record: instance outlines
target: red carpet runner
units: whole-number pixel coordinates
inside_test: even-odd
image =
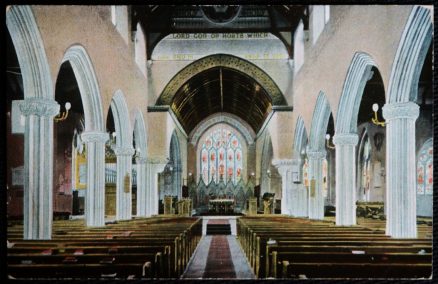
[[[216,236],[212,236],[211,244],[209,250],[207,261],[204,273],[202,278],[212,278],[231,279],[235,279],[236,275],[231,257],[227,236],[222,236],[218,235]]]

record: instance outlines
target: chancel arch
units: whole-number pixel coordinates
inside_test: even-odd
[[[235,56],[223,54],[216,54],[207,56],[196,61],[186,67],[173,77],[166,86],[157,101],[157,105],[171,105],[173,99],[178,89],[186,82],[195,75],[213,68],[221,67],[235,70],[246,74],[255,80],[268,94],[273,105],[285,105],[286,101],[277,85],[275,83],[263,70],[246,60]]]
[[[419,107],[416,103],[418,91],[418,82],[432,37],[432,22],[430,9],[419,6],[414,6],[408,19],[400,41],[392,67],[388,89],[388,94],[383,111],[383,115],[386,120],[387,136],[386,150],[387,156],[386,174],[387,178],[387,215],[386,234],[393,237],[406,238],[413,238],[417,237],[416,212],[416,189],[415,140],[416,136],[415,122],[419,115]]]

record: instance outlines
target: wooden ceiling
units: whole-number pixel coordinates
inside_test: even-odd
[[[292,59],[293,56],[293,41],[293,34],[301,19],[303,20],[304,28],[308,29],[308,5],[208,5],[134,5],[132,8],[132,26],[135,27],[139,22],[146,34],[147,50],[147,56],[149,60],[153,50],[157,43],[166,36],[173,33],[201,33],[264,32],[271,33],[279,38],[285,45]]]
[[[171,107],[185,130],[188,134],[192,131],[198,123],[210,115],[216,113],[230,113],[236,115],[247,122],[257,134],[272,108],[272,102],[270,97],[266,91],[253,79],[241,72],[232,69],[221,67],[215,67],[202,72],[192,78],[179,88],[172,102]]]

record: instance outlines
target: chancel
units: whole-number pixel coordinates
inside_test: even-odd
[[[6,123],[7,150],[6,196],[7,278],[22,280],[94,280],[319,279],[432,279],[433,145],[432,117],[433,97],[433,5],[205,5],[49,5],[11,5],[6,7]]]

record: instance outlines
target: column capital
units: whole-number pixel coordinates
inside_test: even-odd
[[[54,100],[44,98],[34,97],[32,98],[28,98],[19,103],[20,110],[24,116],[36,115],[42,117],[53,117],[58,114],[60,109],[60,105]]]
[[[136,159],[135,157],[136,164],[146,164],[148,160],[146,157],[137,157]]]
[[[86,142],[84,143],[91,142],[98,142],[105,143],[109,138],[109,134],[105,132],[93,131],[82,132],[81,137],[82,141]]]
[[[117,147],[114,150],[114,154],[115,152],[116,156],[130,156],[134,155],[135,151],[133,148],[129,147]]]
[[[294,163],[294,159],[275,159],[272,161],[272,165],[276,166],[277,168],[283,166],[292,166]]]
[[[333,143],[336,145],[350,145],[354,146],[358,144],[358,135],[354,133],[338,133],[340,134],[335,134],[333,138]]]
[[[168,161],[167,161],[164,159],[162,159],[154,157],[151,157],[147,158],[147,163],[150,164],[166,165]]]
[[[419,107],[416,103],[412,102],[406,102],[402,103],[388,103],[384,105],[382,109],[383,111],[383,117],[387,120],[406,118],[409,119],[417,119],[419,115]]]
[[[272,163],[279,171],[282,176],[284,176],[288,170],[291,170],[294,164],[294,160],[292,159],[276,159],[272,161]]]
[[[326,156],[326,151],[316,151],[308,150],[307,153],[308,158],[311,159],[324,159]]]

